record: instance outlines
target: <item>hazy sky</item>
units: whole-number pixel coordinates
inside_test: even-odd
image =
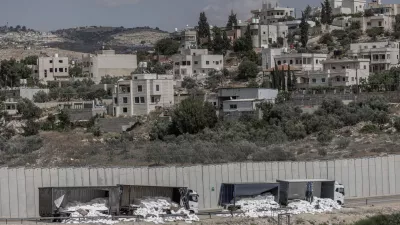
[[[181,28],[187,25],[193,26],[197,24],[200,11],[206,11],[209,21],[211,25],[225,25],[228,16],[232,7],[238,14],[238,19],[245,20],[250,18],[250,10],[260,8],[263,0],[0,0],[0,26],[4,25],[8,22],[12,27],[19,24],[32,28],[44,31],[79,26],[92,25],[115,26],[133,27],[138,26],[160,27],[160,29],[171,31],[176,27]],[[306,4],[315,5],[319,5],[320,0],[280,0],[280,5],[294,7],[299,10],[305,8]],[[385,3],[395,2],[399,0],[388,0]]]

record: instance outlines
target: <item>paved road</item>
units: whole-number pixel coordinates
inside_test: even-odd
[[[400,202],[400,195],[394,195],[392,196],[388,196],[374,197],[364,198],[346,199],[345,202],[345,206],[350,206],[348,207],[355,206],[376,205],[380,205],[396,203]]]

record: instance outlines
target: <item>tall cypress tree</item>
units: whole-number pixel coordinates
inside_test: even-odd
[[[304,13],[302,13],[302,17],[300,25],[299,25],[301,30],[300,37],[302,45],[302,47],[304,47],[305,48],[308,42],[308,37],[309,25],[306,20]]]
[[[223,38],[224,46],[225,50],[229,50],[231,47],[231,43],[230,39],[228,39],[226,31],[224,31],[223,34]]]
[[[330,4],[329,0],[325,0],[325,4],[324,2],[325,8],[325,14],[326,18],[325,20],[327,24],[331,25],[333,20],[332,15],[332,8]]]
[[[326,11],[325,4],[323,3],[321,3],[321,16],[320,14],[321,18],[321,22],[322,24],[326,24],[327,23],[326,20]]]
[[[248,48],[249,49],[253,49],[252,38],[250,26],[250,24],[248,24],[246,31],[244,37],[245,35],[246,44]]]
[[[230,13],[226,27],[226,30],[228,30],[232,29],[233,26],[237,25],[238,21],[237,20],[237,14],[234,13],[232,9],[231,11],[231,15]]]
[[[201,12],[200,15],[198,25],[198,38],[200,41],[200,38],[210,38],[210,27],[208,22],[207,19],[205,12]]]

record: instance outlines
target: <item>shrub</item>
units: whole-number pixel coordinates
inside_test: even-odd
[[[238,72],[238,78],[240,79],[247,80],[251,78],[256,78],[258,73],[258,69],[257,64],[251,61],[244,61],[239,65]]]
[[[380,130],[376,125],[370,124],[368,124],[364,126],[360,129],[360,133],[379,133],[380,131]]]
[[[323,157],[327,155],[327,150],[323,148],[319,148],[321,149],[318,149],[318,154]]]
[[[341,138],[339,139],[338,139],[336,143],[339,149],[345,149],[349,146],[350,142],[351,141],[347,138]]]
[[[28,136],[37,135],[39,132],[39,128],[38,124],[33,121],[34,120],[29,119],[23,127],[24,132],[24,136]]]
[[[7,142],[5,149],[8,154],[25,154],[30,153],[39,149],[43,146],[43,141],[40,137],[36,136],[30,136],[28,137],[21,137],[15,138]]]
[[[379,27],[374,27],[372,28],[371,28],[367,30],[366,31],[367,35],[373,39],[374,40],[378,39],[377,38],[377,36],[379,36],[383,34],[384,33],[384,29]]]
[[[398,214],[386,215],[378,215],[358,221],[359,222],[354,223],[354,225],[396,225],[400,224],[400,214],[396,213]]]
[[[396,128],[397,132],[400,132],[400,117],[398,117],[394,119],[394,123],[393,124],[394,128]]]
[[[92,132],[95,137],[100,137],[101,135],[101,131],[99,127],[97,126],[92,128]]]
[[[333,134],[329,131],[323,131],[319,133],[317,137],[317,141],[322,144],[327,144],[331,142],[333,138]]]
[[[41,103],[48,102],[49,100],[49,96],[46,92],[42,91],[40,91],[36,93],[33,97],[34,102]]]

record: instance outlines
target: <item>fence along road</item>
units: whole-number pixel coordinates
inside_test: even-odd
[[[378,196],[400,195],[400,154],[381,157],[325,161],[289,162],[256,162],[234,163],[214,165],[201,165],[186,167],[158,167],[122,168],[12,168],[0,167],[0,218],[19,218],[38,217],[39,200],[38,187],[61,186],[107,186],[119,184],[168,186],[187,186],[197,191],[200,196],[199,201],[200,209],[208,209],[217,208],[218,199],[221,183],[228,182],[273,182],[279,179],[323,178],[334,179],[344,184],[347,198],[364,198]]]

